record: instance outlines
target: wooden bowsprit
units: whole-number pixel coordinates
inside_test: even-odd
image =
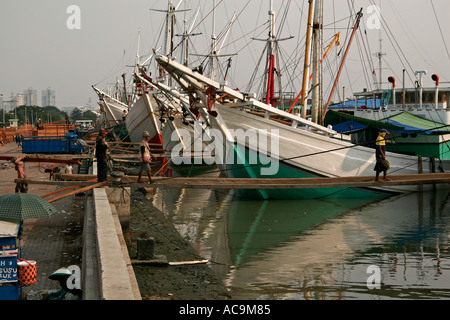
[[[123,176],[121,179],[122,186],[141,187],[187,188],[208,189],[293,189],[316,188],[348,188],[385,187],[430,184],[450,184],[450,173],[428,173],[426,174],[394,175],[389,175],[390,181],[376,182],[373,176],[347,177],[287,178],[234,178],[182,177],[171,178],[161,177],[152,177],[152,184],[144,183],[148,180],[142,176],[143,183],[137,183],[137,176]],[[92,186],[92,179],[96,178],[96,175],[64,174],[59,175],[64,181],[37,181],[27,180],[28,183],[60,185],[68,184],[87,185]],[[107,185],[114,185],[110,176]],[[16,179],[17,183],[24,179]]]

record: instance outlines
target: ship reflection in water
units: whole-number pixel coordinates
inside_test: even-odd
[[[152,202],[170,218],[184,237],[189,240],[203,257],[212,261],[211,267],[221,277],[228,288],[233,299],[297,300],[312,299],[342,299],[346,300],[367,299],[450,299],[450,255],[449,251],[450,205],[449,189],[398,196],[371,201],[354,199],[254,201],[234,198],[232,191],[183,189],[185,190],[158,190]]]

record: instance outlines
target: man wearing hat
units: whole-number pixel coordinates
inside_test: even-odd
[[[97,178],[98,182],[106,181],[107,179],[108,174],[107,155],[107,151],[110,147],[106,141],[106,130],[103,128],[99,129],[99,133],[98,137],[96,141],[96,152],[95,150],[97,161]]]
[[[143,172],[143,171],[147,171],[147,175],[149,180],[149,183],[152,183],[151,172],[150,163],[152,158],[156,159],[156,157],[150,152],[150,148],[148,142],[150,138],[149,132],[145,131],[144,130],[142,139],[140,145],[139,161],[140,163],[140,170],[138,174],[138,178],[137,182],[141,184],[141,179]]]
[[[385,129],[381,129],[378,136],[376,140],[376,164],[374,170],[375,172],[376,170],[376,176],[375,180],[377,181],[381,181],[379,178],[380,172],[383,172],[383,180],[385,181],[389,181],[391,180],[387,178],[387,171],[389,168],[389,163],[386,158],[386,136],[389,132]]]

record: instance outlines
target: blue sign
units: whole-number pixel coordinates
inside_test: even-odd
[[[5,282],[11,282],[16,281],[18,280],[17,267],[17,257],[16,255],[12,255],[10,256],[1,256],[0,259],[0,283]]]

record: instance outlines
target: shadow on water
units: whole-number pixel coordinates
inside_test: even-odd
[[[355,199],[289,200],[264,201],[236,199],[230,191],[185,189],[181,190],[158,190],[152,202],[166,214],[185,238],[189,240],[202,256],[212,261],[211,267],[223,280],[234,299],[264,299],[269,300],[292,299],[450,299],[450,258],[449,249],[450,201],[448,189],[390,197],[380,200]],[[377,273],[368,272],[368,266],[374,266]]]

